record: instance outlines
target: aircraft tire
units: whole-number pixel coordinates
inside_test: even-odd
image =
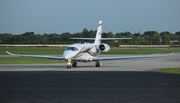
[[[72,65],[72,67],[77,67],[77,62],[73,62]]]
[[[100,67],[100,62],[98,60],[95,64],[96,67]]]
[[[77,62],[74,62],[74,67],[77,67]]]

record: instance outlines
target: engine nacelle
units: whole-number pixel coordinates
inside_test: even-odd
[[[101,50],[101,52],[106,52],[110,50],[110,46],[107,44],[103,43],[99,45],[99,50]]]

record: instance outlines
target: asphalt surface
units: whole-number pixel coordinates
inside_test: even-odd
[[[94,62],[90,63],[78,63],[78,68],[66,69],[66,63],[58,64],[8,64],[0,65],[0,103],[180,103],[180,75],[175,74],[157,73],[151,71],[155,69],[170,67],[180,67],[180,54],[174,54],[174,55],[162,58],[140,59],[130,60],[110,61],[106,61],[102,62],[102,66],[99,68],[94,67]]]
[[[159,73],[149,72],[113,72],[91,71],[87,72],[71,71],[72,72],[64,71],[49,71],[39,72],[35,71],[33,72],[0,72],[0,103],[180,103],[180,75]]]

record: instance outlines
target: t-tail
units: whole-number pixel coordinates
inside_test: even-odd
[[[100,20],[98,24],[98,26],[96,36],[95,38],[71,38],[69,39],[83,40],[94,40],[94,44],[96,45],[100,45],[101,44],[101,40],[118,40],[129,39],[133,39],[131,38],[101,38],[102,34],[102,20]]]
[[[101,44],[101,40],[102,32],[102,21],[100,20],[98,24],[98,26],[95,39],[94,44],[98,45]]]

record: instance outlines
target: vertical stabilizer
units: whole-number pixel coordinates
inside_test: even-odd
[[[99,45],[101,43],[101,39],[100,41],[102,34],[102,21],[100,19],[98,26],[96,35],[94,43],[95,44]]]

